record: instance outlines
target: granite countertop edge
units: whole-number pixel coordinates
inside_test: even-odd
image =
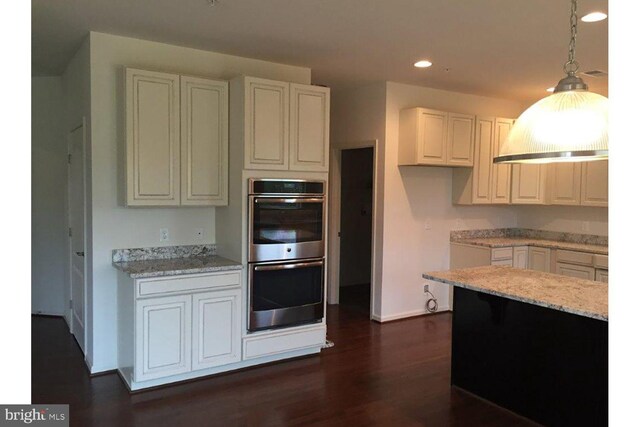
[[[112,266],[134,279],[183,275],[242,270],[243,266],[237,262],[215,255],[216,256],[178,258],[112,262]],[[200,265],[193,265],[195,263]]]
[[[531,246],[555,249],[571,250],[581,252],[587,252],[602,255],[608,255],[608,246],[558,241],[547,240],[531,238],[488,237],[484,238],[456,239],[449,241],[455,243],[478,246],[493,248],[520,246]],[[505,240],[503,241],[495,241],[497,240]]]
[[[477,286],[470,283],[464,283],[433,276],[427,273],[423,273],[422,276],[425,279],[434,281],[462,288],[492,295],[535,305],[560,311],[604,321],[608,321],[608,316],[597,313],[574,309],[570,307],[564,306],[520,296],[506,293],[485,288],[481,286]]]

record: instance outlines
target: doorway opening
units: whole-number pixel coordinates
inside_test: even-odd
[[[339,298],[339,304],[348,306],[371,315],[372,253],[373,208],[374,154],[373,146],[364,148],[346,149],[341,151],[340,208],[340,229],[339,233],[340,241]]]

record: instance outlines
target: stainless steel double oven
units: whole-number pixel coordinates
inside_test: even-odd
[[[248,256],[249,264],[249,331],[253,331],[318,322],[324,317],[324,284],[325,238],[324,222],[325,210],[325,183],[320,181],[265,179],[249,179],[249,234]]]

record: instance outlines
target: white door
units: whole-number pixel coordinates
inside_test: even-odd
[[[68,151],[69,155],[68,176],[68,201],[70,245],[70,253],[71,313],[71,330],[83,352],[85,351],[85,300],[86,296],[85,287],[85,165],[84,152],[85,140],[84,136],[85,130],[84,124],[70,132]]]

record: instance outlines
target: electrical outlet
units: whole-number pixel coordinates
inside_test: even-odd
[[[426,284],[424,286],[424,293],[430,292],[429,286],[430,285]]]
[[[455,229],[458,230],[462,230],[463,228],[463,222],[462,220],[458,218],[455,222]]]
[[[204,232],[203,228],[196,228],[195,231],[195,235],[196,239],[201,240],[202,240],[204,236]]]
[[[161,229],[160,230],[160,241],[168,241],[169,239],[169,229],[167,228],[163,228]]]
[[[590,225],[588,221],[582,221],[581,228],[583,232],[589,232],[590,230]]]
[[[431,230],[432,226],[432,222],[430,218],[426,218],[424,221],[424,229],[427,230]]]

